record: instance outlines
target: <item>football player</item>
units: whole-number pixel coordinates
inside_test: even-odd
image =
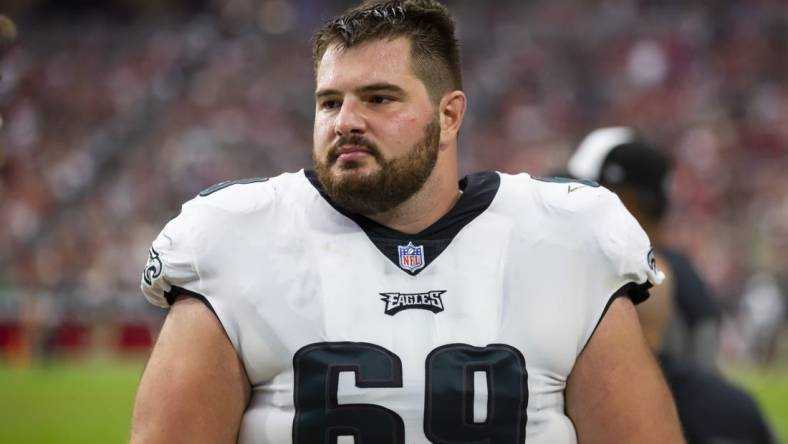
[[[153,303],[170,309],[141,381],[134,410],[132,442],[353,443],[683,443],[672,398],[641,332],[633,304],[648,298],[647,288],[661,281],[646,234],[612,193],[592,182],[571,182],[489,172],[458,178],[457,137],[466,109],[454,23],[447,9],[433,0],[369,1],[326,23],[314,38],[315,103],[313,170],[215,185],[187,203],[154,241],[142,279],[143,294]]]

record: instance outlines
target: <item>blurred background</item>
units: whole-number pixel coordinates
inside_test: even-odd
[[[354,2],[334,0],[3,0],[0,15],[0,309],[0,442],[123,442],[126,438],[133,394],[147,354],[165,313],[147,304],[138,289],[150,242],[186,200],[211,184],[228,179],[273,175],[310,166],[313,97],[310,39],[313,29]],[[494,169],[543,175],[562,168],[580,139],[596,126],[633,125],[675,161],[669,192],[673,203],[665,226],[667,243],[688,253],[704,276],[723,313],[720,362],[727,375],[755,395],[776,431],[788,440],[788,343],[785,339],[788,284],[788,6],[784,0],[712,1],[638,0],[466,1],[445,1],[457,18],[463,47],[465,87],[471,103],[460,145],[463,172]]]

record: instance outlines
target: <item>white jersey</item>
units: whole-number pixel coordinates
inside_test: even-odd
[[[312,172],[298,172],[264,180],[219,184],[184,205],[181,214],[169,223],[154,242],[141,286],[149,301],[166,308],[178,292],[201,298],[216,314],[243,363],[252,388],[250,405],[244,415],[239,436],[240,443],[464,443],[469,442],[555,444],[576,442],[575,428],[565,412],[564,392],[568,376],[611,301],[624,288],[638,301],[648,295],[644,289],[662,279],[655,267],[647,236],[614,194],[592,183],[538,179],[525,174],[479,173],[462,180],[463,196],[448,214],[420,234],[406,235],[336,208],[324,197]]]

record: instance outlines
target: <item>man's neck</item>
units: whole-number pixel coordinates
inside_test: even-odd
[[[456,169],[450,170],[437,168],[425,183],[421,190],[405,202],[393,209],[386,212],[365,216],[382,225],[406,234],[415,234],[425,230],[450,211],[458,201],[461,194],[458,185],[458,175]]]

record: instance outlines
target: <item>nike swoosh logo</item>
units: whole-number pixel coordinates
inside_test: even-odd
[[[572,192],[582,188],[584,188],[584,186],[582,185],[578,185],[573,188],[571,184],[569,185],[568,186],[568,193],[572,193]]]

